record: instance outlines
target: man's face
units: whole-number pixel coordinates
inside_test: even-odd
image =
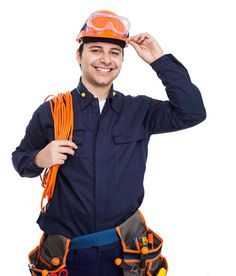
[[[109,86],[118,75],[121,69],[123,58],[122,48],[115,44],[104,42],[93,42],[84,44],[83,52],[81,57],[78,50],[77,53],[77,61],[80,63],[82,72],[82,80],[89,83],[94,86]]]

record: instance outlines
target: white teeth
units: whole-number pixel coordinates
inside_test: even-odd
[[[97,67],[96,69],[99,71],[104,72],[110,72],[112,70],[108,68],[101,68]]]

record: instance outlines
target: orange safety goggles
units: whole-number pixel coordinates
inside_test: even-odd
[[[95,12],[89,17],[84,27],[89,32],[93,32],[93,30],[96,32],[102,32],[107,30],[111,30],[116,33],[125,37],[127,37],[129,32],[130,27],[130,23],[128,19],[124,17],[113,14]]]

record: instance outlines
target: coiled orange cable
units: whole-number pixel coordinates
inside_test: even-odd
[[[73,105],[71,92],[67,91],[69,92],[59,94],[50,100],[50,107],[54,125],[54,140],[68,140],[72,141],[72,137],[74,124]],[[42,185],[44,189],[41,200],[41,210],[43,213],[46,209],[48,204],[53,196],[56,180],[58,170],[61,165],[57,164],[45,170],[42,179]],[[46,204],[44,203],[46,200]]]

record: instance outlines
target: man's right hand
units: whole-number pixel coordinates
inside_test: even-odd
[[[75,149],[77,149],[77,145],[73,142],[66,140],[55,140],[53,141],[52,141],[40,151],[38,153],[35,158],[35,163],[38,167],[45,168],[49,168],[54,165],[59,164],[61,165],[64,164],[68,154],[73,156],[75,152]]]

